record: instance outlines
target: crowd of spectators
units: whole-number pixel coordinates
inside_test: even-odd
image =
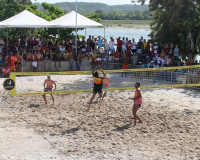
[[[166,67],[170,67],[188,65],[196,65],[200,62],[196,61],[182,61],[180,54],[179,46],[176,44],[172,44],[174,43],[160,45],[157,43],[149,43],[145,38],[144,40],[142,36],[139,40],[140,41],[136,43],[134,39],[130,40],[127,38],[123,37],[123,38],[120,37],[116,39],[116,41],[112,38],[111,37],[109,44],[106,40],[105,43],[105,53],[109,53],[110,57],[114,57],[108,60],[111,61],[115,63],[120,63],[124,64],[124,69],[127,69],[127,64],[132,64],[132,68],[139,66],[145,68],[153,68]],[[115,45],[117,46],[116,51],[115,49]],[[104,61],[104,58],[101,60]]]
[[[64,61],[68,62],[69,66],[69,70],[80,70],[82,60],[91,60],[91,65],[100,64],[103,62],[112,63],[119,63],[124,64],[122,68],[126,69],[128,68],[128,64],[132,64],[132,67],[141,66],[145,68],[151,68],[166,67],[198,64],[198,61],[193,62],[189,61],[183,62],[180,56],[180,51],[178,45],[173,43],[169,44],[160,45],[157,43],[149,43],[146,39],[140,38],[137,43],[134,39],[130,39],[123,37],[119,37],[115,39],[112,36],[109,40],[99,37],[89,36],[87,39],[84,37],[80,39],[77,39],[77,47],[78,45],[77,55],[75,52],[75,38],[71,40],[67,39],[64,41],[60,42],[57,40],[47,39],[37,36],[32,35],[26,38],[19,38],[6,40],[0,39],[0,67],[3,67],[5,64],[5,60],[8,55],[9,54],[16,57],[17,61],[13,63],[15,63],[15,71],[21,71],[22,61],[26,61],[29,62],[29,70],[36,72],[40,66],[44,71],[50,71],[55,69],[61,67],[61,62]]]

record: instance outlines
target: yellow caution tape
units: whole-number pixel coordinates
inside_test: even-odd
[[[45,92],[41,92],[25,93],[20,94],[16,93],[13,93],[12,91],[11,96],[25,96],[36,95],[53,94],[71,94],[84,93],[88,93],[88,92],[92,93],[92,90],[70,90],[66,91],[59,91]],[[144,89],[153,89],[160,88],[158,89],[165,88],[177,88],[194,87],[200,87],[200,84],[178,84],[174,85],[164,85],[148,86],[142,86],[139,88]],[[129,87],[125,88],[115,88],[103,89],[103,91],[122,91],[133,90],[136,88],[132,87]]]
[[[105,73],[113,73],[130,72],[138,72],[155,71],[163,71],[170,70],[187,69],[192,69],[199,68],[200,70],[200,65],[195,65],[193,66],[185,66],[173,67],[157,68],[148,68],[132,69],[128,69],[112,70],[104,70]],[[22,72],[24,73],[18,72],[12,72],[11,75],[16,76],[26,76],[30,75],[34,76],[51,75],[73,75],[86,74],[90,74],[93,72],[91,71],[69,71],[65,72]]]
[[[70,71],[68,72],[22,72],[24,73],[16,72],[12,72],[9,79],[12,79],[15,83],[16,84],[16,76],[36,76],[55,75],[71,75],[86,74],[90,74],[93,72],[91,71]],[[106,70],[103,72],[108,73],[112,73],[131,72],[135,72],[158,71],[184,69],[200,69],[200,65],[197,65],[193,66],[182,66],[176,67],[158,68],[149,68],[143,69],[145,68],[137,69],[132,69],[122,70],[124,69],[118,70]],[[44,92],[26,93],[20,94],[16,93],[16,86],[10,91],[12,97],[13,96],[32,95],[54,94],[72,94],[79,93],[92,92],[92,90],[81,90],[63,91]],[[200,84],[178,84],[174,85],[166,85],[148,86],[142,86],[141,89],[163,88],[170,88],[187,87],[200,86]],[[104,89],[107,91],[112,91],[129,90],[133,90],[134,88],[135,87],[130,88],[114,88]]]

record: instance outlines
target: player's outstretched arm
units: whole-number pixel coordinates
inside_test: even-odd
[[[98,70],[98,67],[96,67],[92,70],[92,74],[94,74],[94,72]]]
[[[107,78],[110,82],[114,82],[109,78],[107,77],[103,69],[101,69],[101,71],[103,74],[105,78]]]

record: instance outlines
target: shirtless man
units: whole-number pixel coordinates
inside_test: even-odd
[[[44,92],[52,92],[53,88],[53,85],[55,85],[55,89],[54,90],[56,89],[56,84],[53,80],[52,81],[50,76],[47,76],[47,78],[44,83]],[[47,104],[46,95],[45,93],[43,96],[45,103],[46,104]],[[52,94],[50,94],[53,102],[54,104],[54,98]]]
[[[39,50],[38,50],[36,54],[36,61],[38,62],[38,66],[40,61],[41,64],[40,64],[42,67],[42,55]]]
[[[17,58],[17,59],[16,63],[15,61],[16,71],[19,71],[20,73],[21,69],[22,61],[22,57],[18,52],[15,57]]]
[[[29,62],[29,70],[31,70],[32,66],[32,56],[31,52],[28,52],[26,55],[26,61]]]

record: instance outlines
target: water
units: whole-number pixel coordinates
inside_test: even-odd
[[[150,34],[150,29],[146,26],[142,27],[142,26],[137,28],[119,27],[106,27],[105,32],[105,36],[107,40],[110,40],[110,37],[113,37],[115,39],[119,37],[128,37],[129,39],[133,39],[133,37],[136,41],[140,41],[139,40],[142,35],[144,39],[149,39],[151,38],[147,36]],[[104,37],[104,28],[89,28],[87,29],[86,30],[86,37],[88,38],[89,35],[94,35],[94,37],[98,37],[99,36]],[[78,31],[79,36],[80,35],[84,35],[85,37],[85,28],[84,30]]]
[[[140,26],[138,27],[106,27],[105,32],[105,36],[107,40],[110,40],[110,37],[113,37],[115,39],[119,37],[128,37],[128,39],[132,39],[134,38],[137,43],[142,35],[144,39],[150,39],[150,37],[148,36],[150,33],[151,32],[148,26]],[[84,30],[79,30],[77,34],[85,36],[85,33],[87,38],[90,36],[88,35],[94,35],[94,37],[98,37],[99,36],[104,37],[104,28],[88,28],[87,30],[86,28],[86,33],[84,28]],[[198,55],[195,59],[199,61],[200,63],[200,55]]]

